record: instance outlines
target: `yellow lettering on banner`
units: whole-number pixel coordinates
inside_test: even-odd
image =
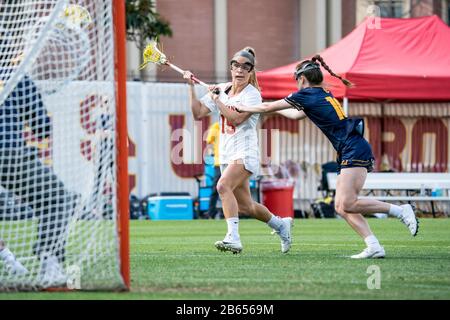
[[[326,100],[332,105],[335,110],[337,115],[338,115],[340,121],[346,118],[345,113],[344,115],[344,110],[343,110],[341,105],[337,99],[332,97],[326,97]]]

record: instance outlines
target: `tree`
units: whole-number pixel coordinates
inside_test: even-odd
[[[139,51],[143,52],[148,41],[161,36],[172,36],[172,31],[168,22],[155,11],[154,0],[126,0],[126,20],[127,40],[134,41]],[[142,54],[140,58],[141,59],[140,63],[142,63]],[[141,80],[143,74],[141,71]]]

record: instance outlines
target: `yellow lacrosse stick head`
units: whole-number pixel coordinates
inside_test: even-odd
[[[65,8],[61,15],[61,19],[62,18],[68,22],[71,26],[79,28],[90,28],[92,25],[92,18],[88,10],[80,5],[70,4]]]
[[[155,41],[151,41],[146,47],[143,52],[143,63],[140,65],[139,70],[140,70],[144,69],[147,65],[149,63],[154,63],[160,65],[166,64],[167,63],[167,59],[165,55],[157,48],[157,42]]]

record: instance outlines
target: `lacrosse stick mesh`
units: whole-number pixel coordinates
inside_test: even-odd
[[[156,41],[151,41],[146,47],[144,50],[143,55],[143,62],[140,66],[139,68],[140,70],[144,68],[150,63],[158,64],[159,65],[163,65],[167,63],[168,62],[166,56],[158,49]]]

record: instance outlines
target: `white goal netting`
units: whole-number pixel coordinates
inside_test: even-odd
[[[33,290],[51,287],[64,287],[89,290],[123,288],[123,282],[120,272],[119,241],[117,233],[116,122],[113,15],[111,0],[6,0],[0,2],[0,246],[0,290]]]

